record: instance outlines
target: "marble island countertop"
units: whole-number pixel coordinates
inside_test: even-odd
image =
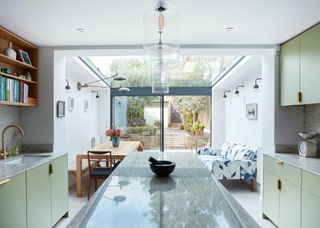
[[[78,227],[96,228],[101,227],[221,227],[225,228],[230,227],[259,227],[249,215],[245,211],[222,186],[193,154],[189,152],[168,152],[164,153],[156,152],[132,152],[126,157],[112,174],[102,185],[90,200],[71,222],[68,226],[69,228]],[[150,169],[148,159],[151,155],[157,159],[172,160],[176,162],[176,168],[170,176],[160,178],[155,176]]]
[[[292,153],[263,153],[266,155],[278,160],[285,162],[298,168],[300,168],[306,171],[308,171],[317,175],[320,175],[320,158],[318,157],[313,158],[309,157],[303,157],[298,155],[300,154]]]
[[[47,153],[49,152],[43,153],[38,152],[36,153],[23,153],[17,156],[9,156],[8,155],[7,160],[0,160],[0,181],[6,180],[11,178],[19,174],[46,163],[49,162],[66,154],[67,153]]]

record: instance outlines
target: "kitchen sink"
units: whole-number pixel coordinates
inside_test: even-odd
[[[5,161],[7,162],[4,162],[9,165],[11,164],[12,165],[29,164],[33,163],[40,160],[44,159],[50,156],[51,155],[23,155],[18,157]]]

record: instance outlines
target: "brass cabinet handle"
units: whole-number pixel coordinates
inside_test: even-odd
[[[303,93],[299,92],[297,94],[297,99],[298,103],[302,102],[302,94]]]
[[[53,174],[53,165],[51,164],[49,164],[49,174]]]
[[[7,179],[0,181],[0,186],[6,184],[4,183],[8,183],[10,180],[11,179]]]
[[[280,190],[281,190],[281,180],[279,178],[277,181],[277,189]]]
[[[283,165],[285,163],[282,161],[277,160],[276,162],[280,165]]]

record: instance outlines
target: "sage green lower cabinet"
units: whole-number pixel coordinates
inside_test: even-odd
[[[264,172],[263,181],[263,214],[270,219],[273,223],[281,228],[297,228],[301,227],[301,169],[297,168],[286,163],[281,161],[276,160],[268,156],[264,156],[263,161]]]
[[[297,186],[283,179],[280,179],[281,183],[281,187],[279,201],[280,199],[279,208],[279,227],[282,228],[290,227],[291,228],[299,228],[301,224],[301,186]]]
[[[279,191],[277,188],[277,183],[279,178],[275,175],[265,170],[264,169],[263,194],[263,211],[264,215],[268,217],[274,224],[278,225],[279,219],[279,195],[280,197]]]
[[[301,217],[302,223],[302,228],[306,228],[319,227],[320,225],[320,213],[319,215],[320,209],[320,198],[313,194],[305,190],[302,190],[302,219]]]
[[[302,177],[302,219],[301,217],[302,223],[302,228],[315,227],[319,227],[320,225],[320,213],[319,215],[320,209],[320,176],[314,174],[303,170]]]
[[[26,187],[25,172],[12,178],[7,182],[0,185],[0,228],[27,228],[27,221],[26,216],[27,212],[26,199]]]
[[[30,170],[26,172],[27,200],[27,222],[28,228],[49,228],[54,226],[68,211],[68,179],[67,156],[63,156],[50,162]]]
[[[68,165],[67,156],[63,156],[63,157],[57,159],[52,162],[51,186],[51,201],[52,221],[52,226],[54,226],[68,211]]]
[[[49,163],[36,167],[26,172],[27,184],[27,224],[28,228],[47,228],[51,227],[51,184],[49,170]]]

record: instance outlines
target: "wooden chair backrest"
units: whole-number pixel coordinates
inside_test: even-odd
[[[112,169],[112,160],[111,151],[87,151],[87,156],[89,169],[89,173],[91,176],[91,172],[93,168],[104,167],[110,168],[110,172]],[[90,155],[100,155],[100,157],[98,158]],[[100,166],[103,165],[104,163],[104,166]]]

